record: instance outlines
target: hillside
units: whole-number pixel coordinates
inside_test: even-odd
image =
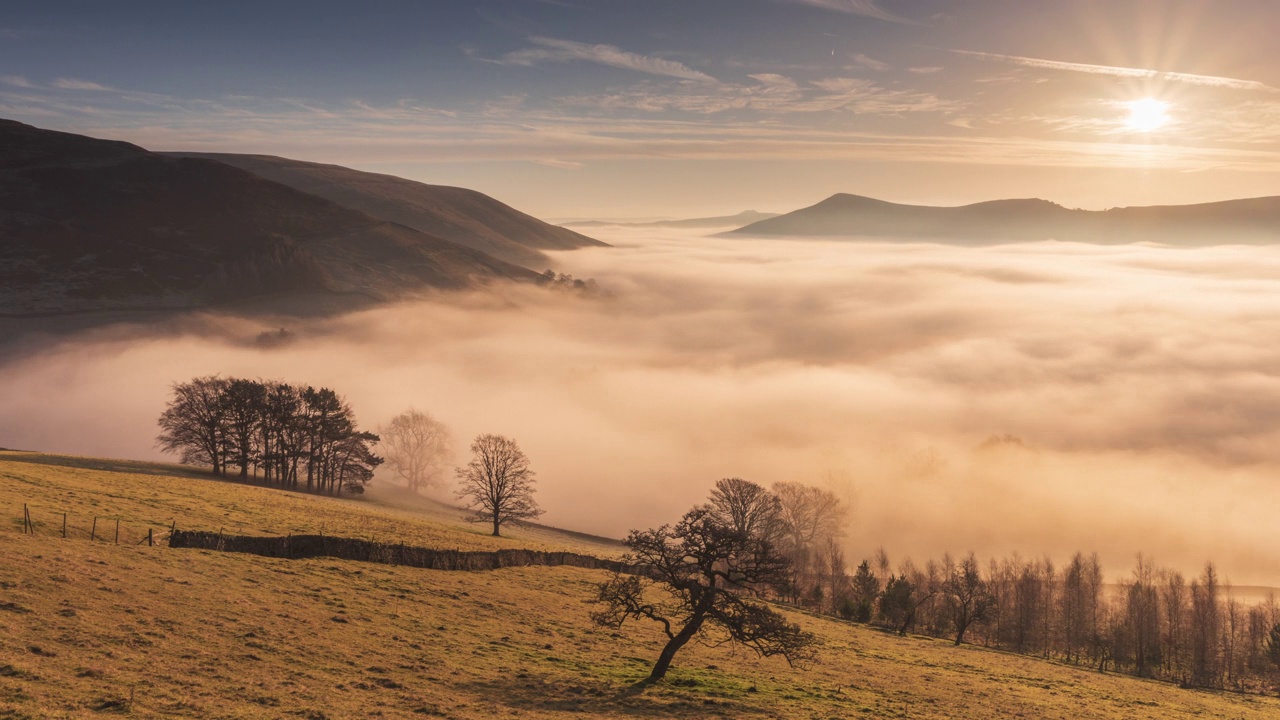
[[[550,261],[541,250],[565,250],[606,244],[571,230],[546,223],[476,191],[464,188],[426,184],[389,175],[358,171],[340,166],[306,162],[271,156],[215,153],[163,153],[170,156],[215,160],[377,218],[409,227],[485,253],[501,260],[537,270],[545,269]]]
[[[465,512],[422,497],[407,498],[399,489],[374,486],[361,499],[336,498],[285,491],[227,481],[187,466],[119,460],[85,458],[0,450],[0,507],[18,507],[30,503],[36,522],[61,524],[61,512],[69,515],[73,535],[88,536],[92,516],[118,518],[136,542],[149,527],[159,532],[174,524],[187,529],[223,530],[229,534],[266,535],[324,533],[465,550],[490,550],[513,546],[544,550],[564,550],[611,557],[621,552],[619,542],[525,523],[505,532],[511,539],[493,539],[485,527],[464,522]],[[9,528],[9,517],[1,520]]]
[[[647,672],[661,634],[651,624],[613,633],[590,624],[588,599],[605,573],[573,568],[511,568],[485,573],[447,572],[331,560],[290,560],[133,544],[141,524],[222,527],[265,532],[321,524],[334,534],[408,533],[419,541],[482,547],[559,543],[552,535],[495,540],[442,519],[403,514],[356,501],[306,496],[221,482],[174,466],[0,452],[0,541],[5,549],[0,581],[0,717],[81,717],[96,712],[127,713],[134,717],[304,718],[415,717],[729,717],[1090,718],[1276,717],[1280,699],[1193,690],[917,637],[901,638],[861,626],[800,614],[792,616],[824,640],[820,663],[805,671],[722,647],[692,645],[678,659],[668,683],[639,693],[630,686]],[[76,531],[90,514],[122,518],[135,532],[118,546]],[[39,523],[35,537],[20,534],[21,503],[30,503]],[[60,538],[60,509],[70,509],[71,538]]]
[[[1040,199],[997,200],[956,207],[941,207],[898,204],[854,195],[837,194],[815,205],[731,231],[728,235],[774,236],[851,236],[897,238],[916,238],[967,244],[1056,239],[1067,241],[1106,243],[1151,242],[1188,246],[1223,244],[1264,244],[1280,241],[1280,196],[1191,205],[1115,208],[1103,211],[1071,209]]]
[[[127,144],[44,130],[0,119],[0,305],[7,316],[137,308],[185,308],[257,298],[291,296],[382,300],[430,288],[460,288],[498,279],[533,279],[534,273],[432,235],[374,217],[211,160],[165,157]]]

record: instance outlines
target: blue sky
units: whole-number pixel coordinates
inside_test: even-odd
[[[1073,206],[1094,207],[1280,194],[1280,62],[1273,35],[1280,22],[1280,3],[1251,1],[1075,2],[883,0],[494,0],[438,2],[43,2],[0,5],[0,115],[41,126],[129,140],[145,147],[277,154],[474,187],[543,217],[657,217],[793,209],[842,190],[907,202],[950,204],[1001,197],[1041,196]],[[1130,103],[1150,97],[1167,107],[1167,121],[1155,130],[1135,130]]]

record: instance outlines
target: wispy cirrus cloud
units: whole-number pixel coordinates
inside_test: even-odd
[[[781,0],[788,3],[805,5],[842,13],[868,17],[890,22],[905,24],[916,24],[914,21],[889,11],[882,8],[877,0]]]
[[[500,64],[530,66],[545,62],[560,62],[583,61],[648,74],[702,82],[715,83],[716,79],[707,74],[679,62],[627,51],[612,45],[587,43],[539,36],[529,38],[535,47],[508,53],[495,62]]]
[[[53,81],[52,86],[59,89],[69,90],[90,91],[112,91],[115,89],[108,86],[93,82],[70,78],[60,78]]]
[[[563,105],[609,111],[629,110],[650,113],[667,112],[709,114],[736,111],[751,111],[773,115],[838,111],[851,111],[863,115],[896,115],[919,112],[951,112],[961,108],[959,103],[941,99],[930,93],[886,88],[868,79],[840,77],[825,78],[802,83],[777,73],[756,73],[748,76],[754,83],[722,83],[710,88],[698,87],[673,91],[669,88],[644,84],[603,94],[566,96],[557,99]]]
[[[25,88],[33,88],[34,84],[29,81],[26,77],[17,75],[4,75],[0,77],[0,83],[14,87]]]
[[[1017,65],[1024,67],[1127,78],[1150,78],[1201,86],[1241,90],[1280,92],[1276,89],[1261,82],[1235,78],[1127,67],[1061,61],[1039,58],[984,52],[960,50],[951,50],[956,54],[968,57]]]
[[[853,62],[858,66],[877,71],[887,71],[893,68],[889,64],[871,57],[862,53],[855,53],[852,57]]]

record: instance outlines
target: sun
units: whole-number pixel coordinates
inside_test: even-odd
[[[1130,112],[1125,121],[1125,126],[1128,130],[1145,133],[1156,131],[1166,126],[1171,120],[1168,113],[1169,103],[1151,98],[1145,98],[1124,103]]]

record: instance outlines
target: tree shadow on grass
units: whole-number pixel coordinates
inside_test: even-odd
[[[633,683],[569,679],[528,673],[521,673],[489,681],[479,681],[463,686],[486,700],[515,710],[573,712],[585,715],[625,715],[639,717],[685,717],[710,714],[728,717],[742,717],[768,715],[766,710],[746,704],[724,693],[698,687],[691,679],[673,678],[656,685],[646,685],[641,682],[642,675]]]

